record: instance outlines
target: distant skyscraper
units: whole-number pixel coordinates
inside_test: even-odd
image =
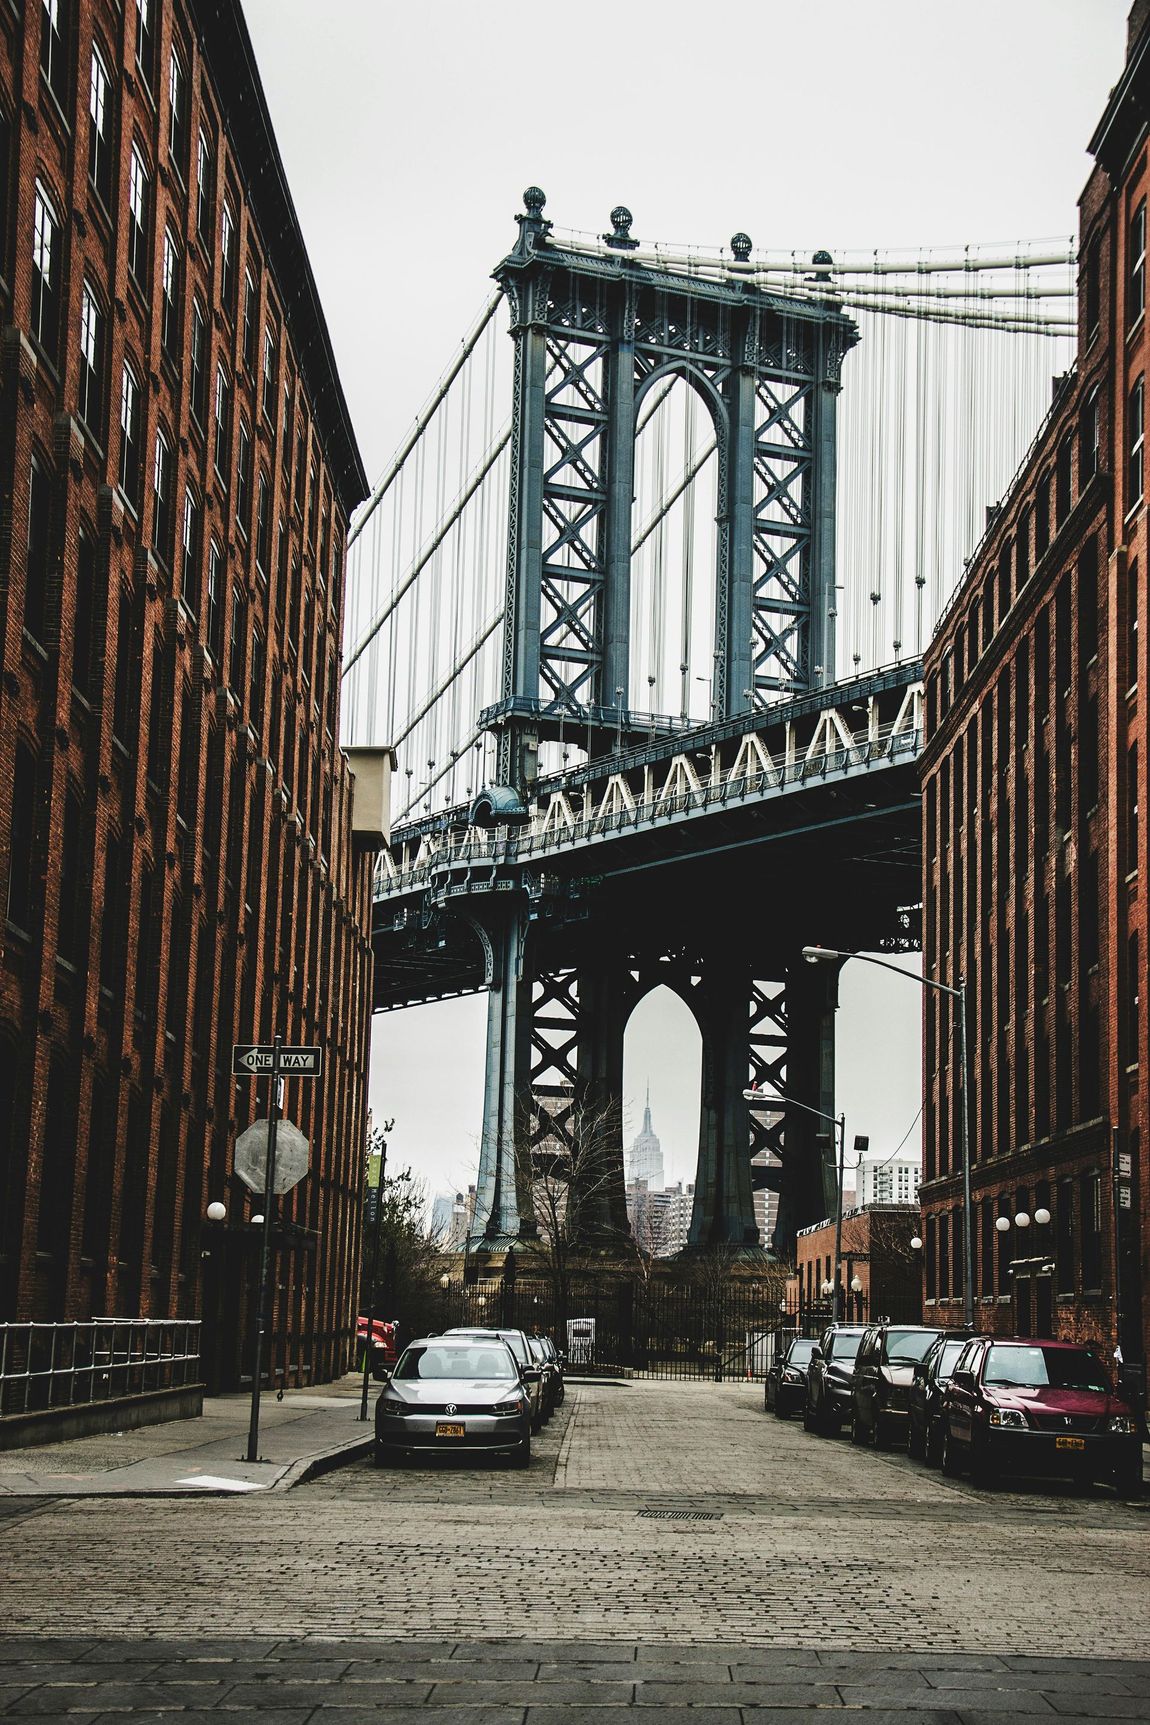
[[[633,1140],[628,1160],[628,1181],[633,1182],[645,1182],[649,1191],[663,1190],[664,1185],[664,1173],[661,1141],[652,1128],[648,1086],[642,1129]]]

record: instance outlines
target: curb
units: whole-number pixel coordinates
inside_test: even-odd
[[[374,1445],[374,1435],[357,1437],[311,1457],[301,1458],[292,1463],[267,1489],[271,1491],[287,1490],[325,1474],[371,1453]]]

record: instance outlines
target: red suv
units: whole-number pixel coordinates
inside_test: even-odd
[[[1140,1435],[1132,1409],[1112,1392],[1103,1367],[1094,1352],[1077,1344],[1046,1339],[984,1337],[972,1337],[959,1357],[944,1395],[942,1414],[942,1469],[951,1477],[967,1467],[975,1483],[991,1484],[1005,1471],[1028,1475],[1054,1475],[1113,1483],[1121,1496],[1137,1496],[1141,1490],[1142,1468]]]

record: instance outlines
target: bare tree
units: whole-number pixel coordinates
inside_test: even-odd
[[[590,1259],[607,1255],[630,1258],[635,1251],[626,1215],[622,1169],[620,1108],[617,1103],[595,1104],[568,1090],[525,1095],[517,1112],[516,1170],[521,1209],[533,1218],[533,1231],[521,1230],[519,1256],[525,1267],[532,1267],[550,1283],[559,1333],[565,1333],[573,1273]]]

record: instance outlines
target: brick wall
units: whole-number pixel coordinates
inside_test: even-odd
[[[59,7],[60,41],[45,45],[43,7],[0,5],[0,110],[10,142],[0,285],[0,632],[0,872],[0,900],[7,908],[0,979],[0,1317],[199,1313],[209,1320],[214,1380],[237,1380],[253,1247],[242,1191],[229,1176],[234,1135],[266,1108],[265,1087],[230,1077],[231,1043],[285,1037],[325,1045],[324,1080],[287,1084],[286,1111],[313,1141],[313,1173],[283,1205],[275,1365],[297,1380],[342,1367],[354,1297],[370,995],[369,864],[351,837],[351,781],[338,742],[338,681],[346,516],[366,489],[305,256],[291,214],[237,5],[150,3],[142,36],[137,1],[75,0]],[[35,267],[37,201],[57,218],[49,281]],[[106,127],[93,146],[93,68],[107,74]],[[83,363],[84,306],[96,308],[99,364]],[[204,1207],[216,1196],[229,1203],[229,1223],[205,1234]],[[130,438],[121,426],[125,376],[137,386]]]

